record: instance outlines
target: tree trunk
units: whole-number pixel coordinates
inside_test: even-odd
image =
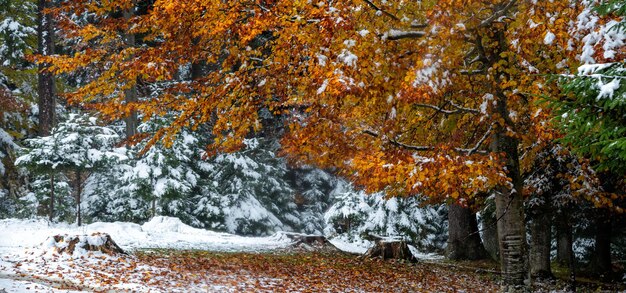
[[[612,273],[612,269],[610,245],[611,235],[611,220],[607,210],[601,209],[597,209],[595,223],[594,222],[595,230],[595,243],[592,261],[591,260],[590,267],[591,271],[600,276],[609,277]]]
[[[506,133],[506,128],[498,126],[492,144],[492,151],[505,154],[505,164],[507,175],[511,179],[512,187],[506,184],[498,186],[494,189],[496,206],[497,228],[499,237],[500,263],[504,279],[503,291],[514,291],[523,290],[530,285],[528,266],[528,254],[526,238],[524,208],[523,209],[522,187],[523,183],[519,167],[518,141]],[[506,108],[506,99],[502,93],[496,108],[503,117],[509,117]]]
[[[55,84],[53,75],[45,70],[50,66],[41,62],[38,66],[38,105],[39,111],[38,115],[39,125],[39,136],[48,136],[55,124],[56,117],[55,112],[56,103],[55,98]],[[38,20],[38,25],[37,29],[38,37],[38,53],[45,56],[54,54],[54,30],[53,21],[51,15],[43,13],[45,8],[50,8],[50,1],[44,0],[38,0],[38,10],[37,14]]]
[[[486,250],[492,259],[499,262],[500,258],[499,245],[499,239],[497,229],[497,225],[495,213],[495,207],[492,206],[493,210],[486,208],[481,212],[482,222],[482,238],[484,246]]]
[[[138,117],[137,112],[133,110],[129,114],[124,120],[126,125],[125,129],[127,139],[133,137],[137,132],[138,121]],[[134,85],[128,89],[124,91],[125,97],[125,102],[128,104],[133,103],[138,101],[138,96],[137,87],[138,86]],[[125,44],[128,47],[134,47],[136,44],[135,34],[124,34]],[[134,13],[133,14],[134,5],[128,10],[124,11],[124,18],[128,21],[130,20]]]
[[[151,205],[152,217],[153,217],[157,216],[156,211],[156,201],[158,200],[154,199],[153,199],[151,203]]]
[[[54,218],[54,212],[55,192],[55,180],[54,173],[51,172],[50,175],[50,185],[51,183],[50,190],[50,194],[49,213],[49,221],[52,222],[53,222]]]
[[[572,228],[567,215],[560,213],[557,217],[556,226],[557,248],[556,260],[560,265],[569,267],[570,263],[570,254],[572,254]]]
[[[531,243],[530,244],[530,269],[532,277],[541,278],[552,278],[552,274],[550,264],[551,238],[551,230],[550,215],[546,209],[538,209],[534,215],[530,224]]]
[[[75,202],[76,200],[76,217],[77,225],[80,226],[82,225],[81,206],[82,183],[82,172],[79,170],[77,170],[76,173],[75,183],[76,187]]]
[[[487,255],[478,232],[478,227],[475,214],[469,208],[465,208],[455,203],[449,205],[448,216],[449,226],[448,241],[446,254],[449,259],[458,260],[471,260],[484,259]]]

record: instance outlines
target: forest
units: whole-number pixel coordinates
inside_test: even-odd
[[[223,1],[217,0],[0,0],[0,228],[31,221],[75,227],[117,222],[147,226],[158,219],[203,235],[200,229],[249,237],[316,235],[365,249],[389,240],[408,244],[415,254],[443,255],[439,263],[457,268],[441,274],[454,280],[459,264],[481,270],[486,262],[497,276],[493,283],[477,283],[483,291],[521,292],[536,291],[535,280],[559,280],[568,291],[576,291],[577,282],[626,290],[626,84],[626,2],[619,0],[428,0],[406,1],[382,0],[310,1],[258,0]],[[219,267],[240,261],[259,271],[249,255],[218,256],[208,261],[204,252],[174,250],[162,253],[192,267],[207,262]],[[331,291],[459,291],[459,287],[422,287],[417,279],[390,287],[322,287]],[[385,262],[380,268],[381,277],[409,270],[404,262]],[[254,287],[258,280],[234,291],[270,290],[299,291],[299,287]],[[339,255],[333,271],[353,267],[351,256]],[[284,264],[299,263],[286,255],[271,259],[277,273]],[[372,286],[377,265],[354,276],[368,276]],[[151,254],[136,253],[141,261],[158,263]],[[324,274],[327,262],[310,263]]]

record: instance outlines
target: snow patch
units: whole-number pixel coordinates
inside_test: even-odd
[[[556,37],[555,34],[549,31],[547,31],[544,38],[543,42],[547,45],[551,45],[554,41]]]

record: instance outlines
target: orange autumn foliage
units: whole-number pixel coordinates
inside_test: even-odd
[[[88,68],[91,76],[88,82],[65,95],[69,101],[96,108],[109,119],[120,119],[137,110],[144,119],[176,113],[173,123],[154,134],[153,141],[163,139],[168,143],[182,127],[210,125],[214,142],[209,147],[211,151],[233,151],[242,146],[242,139],[261,128],[259,110],[265,108],[278,115],[288,115],[288,131],[282,142],[284,153],[296,161],[337,168],[359,185],[371,190],[387,189],[391,195],[423,194],[435,199],[466,198],[511,181],[504,167],[512,158],[494,145],[495,137],[509,137],[528,150],[559,135],[547,124],[549,113],[536,103],[539,95],[559,94],[557,88],[546,83],[545,74],[568,73],[575,62],[571,48],[570,21],[580,9],[574,1],[369,1],[312,2],[308,1],[252,1],[182,0],[145,2],[128,0],[98,2],[86,1],[68,1],[54,12],[65,37],[74,38],[76,54],[40,58],[42,62],[50,62],[55,73],[74,73]],[[139,84],[160,89],[131,103],[125,102],[124,91]],[[203,63],[211,69],[192,80],[180,78],[181,68]],[[126,32],[140,36],[142,45],[127,47],[123,39]],[[124,18],[121,12],[138,4],[147,5],[144,12]],[[78,25],[70,14],[91,16],[96,20]]]

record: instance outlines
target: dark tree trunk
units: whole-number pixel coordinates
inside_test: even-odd
[[[565,266],[570,266],[570,254],[572,254],[572,228],[567,215],[562,213],[557,216],[556,225],[557,249],[556,260],[560,265]]]
[[[77,225],[80,226],[82,225],[81,205],[82,183],[82,173],[79,169],[76,172],[75,184],[76,192],[75,196],[76,206],[76,217]]]
[[[38,105],[39,111],[38,115],[39,125],[39,136],[48,136],[55,124],[55,109],[56,105],[55,96],[55,84],[53,75],[45,70],[50,66],[41,62],[38,66]],[[37,14],[38,20],[38,25],[37,29],[38,37],[38,53],[45,56],[54,54],[54,29],[52,17],[44,12],[45,8],[50,8],[50,1],[44,0],[38,0],[38,10]]]
[[[192,63],[191,68],[191,79],[194,80],[204,77],[206,74],[206,63],[204,62],[195,62],[197,63]]]
[[[55,180],[54,173],[51,173],[50,176],[50,185],[51,183],[50,190],[50,196],[49,209],[48,214],[49,212],[49,221],[52,222],[53,222],[54,218],[54,212],[55,192]]]
[[[608,211],[604,209],[597,209],[595,221],[594,225],[595,229],[595,243],[592,261],[590,264],[590,269],[595,273],[599,275],[609,277],[612,273],[612,269],[610,245],[611,235],[611,219]]]
[[[551,237],[551,217],[547,209],[539,209],[533,214],[530,226],[531,241],[530,244],[530,269],[532,277],[541,278],[553,278],[550,265]]]
[[[137,132],[138,121],[138,117],[137,112],[133,110],[129,114],[125,119],[126,131],[126,138],[130,138],[134,136]],[[133,103],[138,101],[138,94],[137,87],[138,86],[134,85],[128,89],[124,91],[125,97],[125,102],[128,104]],[[136,44],[136,39],[134,34],[124,34],[125,41],[126,47],[134,47]],[[128,21],[130,20],[134,13],[133,14],[134,5],[128,10],[124,11],[124,18]]]
[[[468,208],[465,208],[455,203],[449,205],[448,215],[449,227],[449,231],[446,255],[449,259],[458,260],[472,260],[483,259],[487,257],[487,255],[478,232],[478,227],[475,213]]]

